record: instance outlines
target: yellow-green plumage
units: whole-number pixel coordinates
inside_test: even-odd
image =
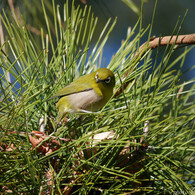
[[[90,74],[80,77],[72,82],[72,83],[58,91],[55,95],[50,98],[60,97],[58,98],[60,98],[56,105],[56,107],[58,111],[58,116],[57,123],[59,123],[66,113],[74,112],[78,112],[91,111],[91,112],[96,111],[105,105],[107,102],[111,97],[113,93],[113,89],[115,85],[115,78],[113,72],[106,68],[101,68]]]

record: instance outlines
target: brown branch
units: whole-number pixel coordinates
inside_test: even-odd
[[[148,43],[148,41],[143,44],[139,47],[138,52],[137,50],[133,56],[132,60],[133,60],[138,56],[143,56],[148,50],[157,48],[159,46],[174,45],[183,45],[181,46],[188,45],[194,45],[195,43],[195,32],[194,34],[190,34],[184,35],[173,36],[157,37],[152,37],[150,41]],[[132,80],[130,80],[122,85],[117,92],[116,92],[114,97],[116,97],[121,94],[123,90],[127,87],[130,82],[132,82]],[[124,78],[128,75],[130,71],[132,71],[131,67],[126,73],[125,72]]]
[[[173,36],[169,36],[154,38],[154,39],[149,41],[149,43],[147,42],[141,45],[138,51],[139,52],[141,51],[144,46],[148,43],[148,49],[154,49],[158,47],[159,46],[165,46],[169,44],[170,45],[174,45],[172,44],[179,45],[191,45],[195,44],[195,32],[194,34],[184,35]]]

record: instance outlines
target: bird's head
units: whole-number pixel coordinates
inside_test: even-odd
[[[112,71],[106,68],[102,68],[98,69],[98,70],[94,72],[95,78],[95,82],[98,83],[102,83],[104,87],[109,89],[113,89],[115,85],[115,77]]]

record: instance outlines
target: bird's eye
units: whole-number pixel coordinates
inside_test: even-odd
[[[111,77],[109,77],[103,81],[105,81],[105,83],[110,83],[111,79]]]

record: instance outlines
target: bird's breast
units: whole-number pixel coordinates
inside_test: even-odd
[[[77,93],[69,95],[68,98],[71,104],[72,109],[77,110],[82,109],[90,111],[96,111],[103,106],[102,103],[103,97],[99,94],[98,94],[92,89],[88,91],[84,91]]]

